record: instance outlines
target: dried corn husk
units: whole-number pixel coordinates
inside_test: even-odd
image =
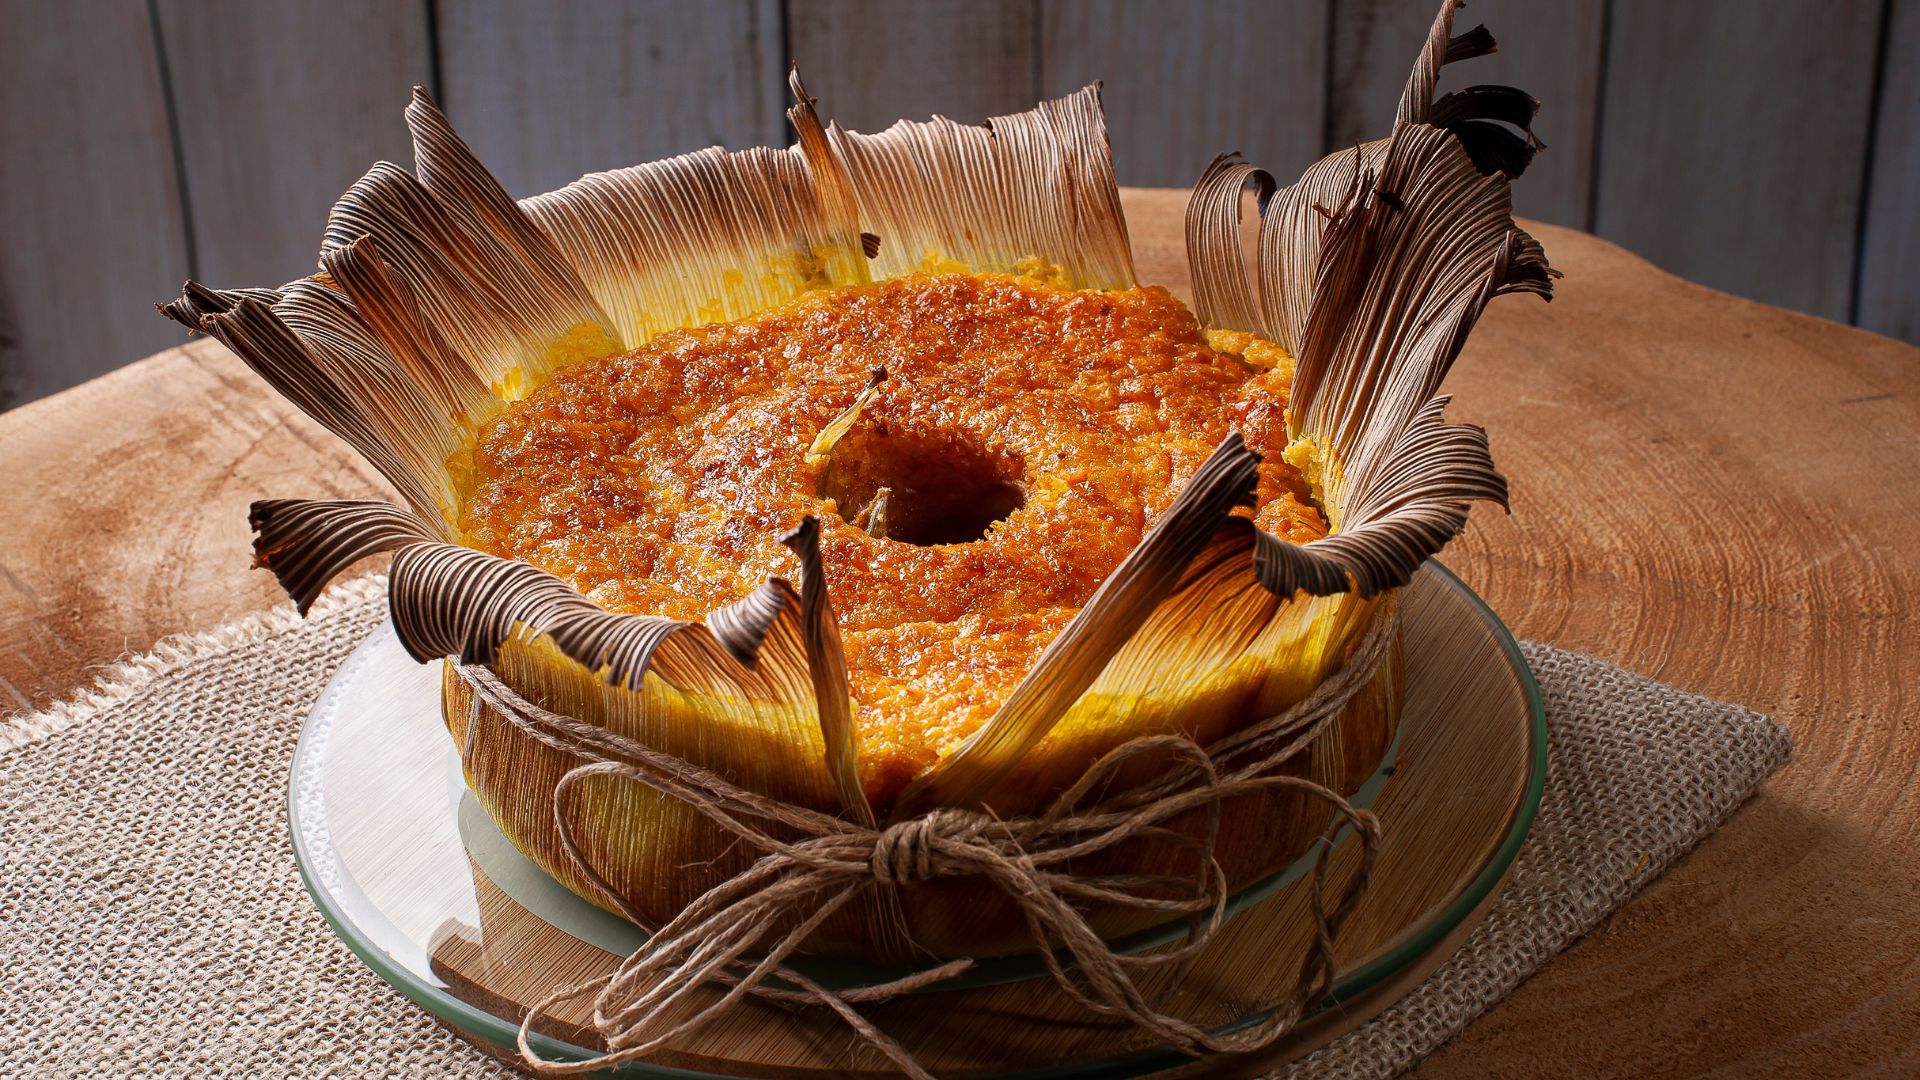
[[[824,125],[795,77],[794,148],[702,152],[589,177],[515,204],[420,91],[408,109],[416,171],[376,164],[332,210],[316,276],[276,289],[215,290],[191,283],[166,314],[218,337],[286,396],[365,455],[408,503],[275,501],[256,506],[257,552],[303,607],[342,569],[376,551],[394,551],[392,606],[399,635],[416,657],[487,665],[529,701],[722,773],[771,798],[873,824],[858,778],[845,668],[811,522],[794,532],[799,588],[777,579],[697,623],[606,612],[543,570],[459,546],[459,490],[475,428],[564,365],[614,354],[670,328],[748,316],[808,292],[941,266],[984,272],[1051,268],[1071,288],[1127,288],[1135,282],[1096,86],[980,128],[937,119],[867,136]],[[1448,0],[1420,54],[1390,137],[1320,161],[1288,188],[1238,159],[1220,158],[1201,177],[1188,214],[1188,248],[1202,322],[1267,337],[1295,357],[1289,453],[1313,482],[1335,530],[1322,541],[1293,546],[1234,513],[1251,498],[1257,458],[1235,437],[1222,446],[983,728],[911,784],[885,820],[945,806],[1024,814],[1074,781],[1099,754],[1141,735],[1172,732],[1205,742],[1290,706],[1340,666],[1401,585],[1464,525],[1469,501],[1506,499],[1481,431],[1444,422],[1438,388],[1484,304],[1500,293],[1551,291],[1541,248],[1512,224],[1506,185],[1530,157],[1532,100],[1516,90],[1480,87],[1434,99],[1440,66],[1492,50],[1484,29],[1453,37]],[[507,723],[450,676],[445,715],[473,788],[513,842],[582,895],[659,922],[752,857],[676,799],[609,778],[589,782],[567,811],[590,873],[559,850],[551,795],[570,757]],[[981,956],[1028,947],[1017,913],[978,882],[942,881],[888,889],[819,930],[815,950],[897,958],[909,948]],[[1398,655],[1299,758],[1299,772],[1350,792],[1381,758],[1399,712]],[[1297,794],[1226,807],[1216,857],[1236,884],[1291,861],[1325,824]],[[1160,874],[1192,858],[1179,844],[1148,844],[1108,855],[1113,872]],[[1239,248],[1240,196],[1249,184],[1265,196],[1257,268],[1249,274]],[[823,433],[813,450],[829,460],[841,429]]]

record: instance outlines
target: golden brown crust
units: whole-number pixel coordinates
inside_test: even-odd
[[[1208,341],[1190,313],[1161,288],[1068,292],[1029,278],[944,272],[820,292],[756,317],[665,334],[632,353],[568,368],[482,430],[461,523],[465,543],[552,570],[608,609],[692,619],[748,593],[791,561],[771,537],[806,514],[820,514],[827,578],[844,634],[868,792],[888,794],[979,727],[1216,446],[1236,429],[1262,454],[1260,525],[1298,542],[1326,532],[1298,474],[1282,460],[1291,365],[1279,351],[1245,335]],[[959,536],[937,503],[981,506],[1009,490],[1019,502],[981,543],[928,544]],[[807,459],[814,436],[853,402],[876,366],[889,372],[827,463]],[[888,489],[889,539],[869,535],[874,495]]]

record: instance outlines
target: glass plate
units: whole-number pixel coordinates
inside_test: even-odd
[[[641,929],[576,897],[513,848],[465,787],[452,742],[439,718],[439,666],[414,664],[384,625],[347,659],[311,711],[294,756],[289,803],[290,832],[303,880],[324,916],[349,947],[387,981],[465,1036],[496,1047],[512,1047],[524,1002],[559,984],[603,971],[646,940]],[[1545,783],[1545,722],[1537,687],[1511,636],[1483,602],[1436,562],[1410,588],[1403,608],[1408,657],[1408,709],[1383,764],[1354,800],[1377,807],[1388,837],[1368,904],[1381,894],[1404,911],[1360,912],[1341,939],[1343,969],[1329,1004],[1350,1004],[1424,960],[1439,963],[1431,954],[1491,898],[1531,825]],[[1469,838],[1439,864],[1446,882],[1389,883],[1416,860],[1393,858],[1394,821],[1440,810],[1462,816]],[[1168,1047],[1144,1047],[1041,1068],[998,1073],[1004,1077],[1133,1076],[1190,1060]],[[1235,895],[1231,932],[1262,944],[1259,922],[1284,923],[1269,905],[1285,905],[1311,861],[1310,856]],[[991,996],[993,987],[1046,976],[1038,956],[993,960],[939,991]],[[1506,759],[1478,789],[1483,805],[1460,806],[1462,785],[1424,782],[1453,755],[1484,771],[1489,747]],[[735,1078],[724,1052],[711,1068],[638,1063],[619,1070],[621,1076]],[[841,986],[874,981],[894,973],[857,964],[815,963],[811,972]],[[1174,939],[1183,929],[1176,925],[1136,933],[1115,943],[1127,951],[1145,950]],[[574,1040],[535,1032],[534,1044],[549,1057],[588,1056]],[[1212,1026],[1231,1031],[1259,1023],[1267,1011],[1251,1008]],[[1430,842],[1420,844],[1422,873],[1434,870]],[[745,1073],[779,1064],[741,1061]]]

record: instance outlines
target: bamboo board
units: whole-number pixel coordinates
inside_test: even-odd
[[[512,852],[460,784],[451,745],[437,717],[438,667],[414,665],[385,629],[352,656],[315,707],[296,753],[289,815],[304,878],[331,924],[378,973],[470,1040],[495,1048],[508,1043],[526,1004],[557,988],[605,974],[639,941],[636,930],[572,897]],[[1504,628],[1455,578],[1429,567],[1409,590],[1405,606],[1408,698],[1391,773],[1373,802],[1386,834],[1375,884],[1340,939],[1341,1000],[1245,1069],[1305,1052],[1385,1008],[1442,962],[1490,904],[1537,802],[1544,771],[1543,731],[1533,682]],[[868,1012],[940,1075],[1005,1076],[1064,1067],[1065,1074],[1132,1075],[1185,1065],[1188,1060],[1083,1012],[1045,978],[905,997]],[[1215,1027],[1245,1021],[1288,992],[1311,933],[1304,880],[1234,918],[1183,979],[1157,974],[1148,983],[1172,1011]],[[661,1059],[660,1065],[710,1076],[799,1077],[884,1075],[886,1062],[825,1013],[750,1003]],[[586,1004],[561,1010],[545,1035],[575,1045],[593,1046]],[[1358,850],[1349,841],[1335,855],[1333,881],[1350,873]],[[643,1066],[632,1075],[687,1075]]]

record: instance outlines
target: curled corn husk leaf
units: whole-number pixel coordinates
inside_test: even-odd
[[[1097,84],[1024,113],[994,118],[985,126],[961,124],[939,117],[923,122],[901,120],[884,132],[870,136],[831,125],[827,135],[851,177],[864,229],[884,239],[872,266],[876,279],[912,273],[930,263],[955,264],[977,272],[1022,272],[1037,258],[1060,268],[1067,286],[1119,290],[1136,282],[1115,180]]]

